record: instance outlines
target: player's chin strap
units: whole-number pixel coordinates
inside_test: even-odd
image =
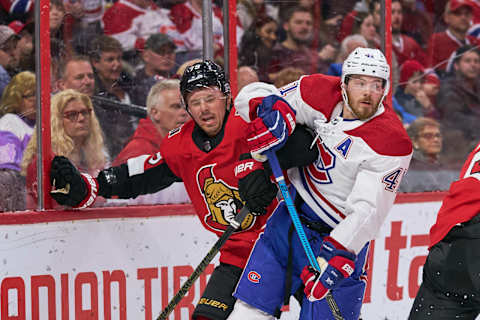
[[[272,171],[285,202],[298,236],[311,266],[316,270],[321,273],[321,269],[305,234],[299,217],[285,181],[281,168],[275,153],[272,149],[264,153],[268,158]],[[345,320],[341,314],[337,304],[332,295],[330,291],[325,298],[331,310],[335,320]]]
[[[346,92],[345,84],[343,82],[341,85],[341,91],[343,100],[345,105],[350,112],[354,115],[356,115],[356,114],[352,108],[350,107],[349,102],[348,96]]]

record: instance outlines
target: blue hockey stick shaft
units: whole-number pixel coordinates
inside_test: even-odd
[[[281,191],[283,197],[295,228],[300,240],[311,266],[318,271],[321,272],[321,270],[316,259],[312,249],[309,243],[292,199],[287,186],[278,160],[274,151],[267,151],[266,154],[278,186]]]
[[[265,154],[269,161],[270,165],[278,186],[281,191],[283,197],[295,228],[298,236],[306,254],[311,266],[319,272],[322,273],[312,249],[309,243],[292,199],[285,181],[285,179],[276,155],[274,151],[266,151]],[[335,320],[344,320],[339,308],[331,292],[329,291],[326,296],[326,300],[329,307]]]

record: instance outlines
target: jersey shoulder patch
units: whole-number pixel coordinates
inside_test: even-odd
[[[342,100],[341,87],[341,82],[339,77],[329,76],[321,74],[314,74],[312,75],[302,77],[300,81],[300,89],[301,97],[308,105],[324,114],[328,118],[330,118],[331,113],[336,105]]]
[[[183,126],[184,125],[182,125],[178,127],[169,131],[168,136],[168,138],[170,138],[179,133],[181,130]]]
[[[346,131],[347,134],[358,137],[364,140],[370,148],[379,154],[387,156],[405,156],[411,153],[413,149],[411,141],[396,114],[395,114],[390,106],[385,105],[385,112],[362,125],[352,130]]]

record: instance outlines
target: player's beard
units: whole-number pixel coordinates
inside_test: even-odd
[[[363,97],[353,100],[347,90],[348,101],[349,107],[353,114],[360,120],[364,120],[368,119],[374,115],[378,110],[381,98],[377,101],[376,103],[371,95],[368,97]],[[369,102],[371,107],[367,108],[362,102]]]

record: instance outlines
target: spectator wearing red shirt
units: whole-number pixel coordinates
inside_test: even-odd
[[[402,4],[400,0],[392,0],[391,8],[392,18],[392,39],[393,49],[396,55],[397,61],[400,66],[407,60],[418,60],[421,64],[426,65],[427,61],[425,52],[420,46],[413,38],[406,35],[402,33],[401,29],[403,22],[403,13]]]
[[[467,35],[471,35],[480,38],[480,0],[471,0],[471,2],[473,9],[473,13],[472,11],[473,17],[473,24],[470,28]]]
[[[362,0],[356,2],[352,11],[349,12],[342,21],[341,25],[340,30],[337,35],[337,39],[340,43],[344,38],[352,34],[352,30],[358,13],[363,12],[368,12],[369,10],[369,5],[366,0]]]
[[[425,49],[430,38],[434,30],[431,16],[426,12],[418,8],[416,0],[402,0],[403,14],[403,18],[402,31],[409,36],[415,39],[420,46]]]
[[[128,143],[113,162],[113,166],[119,165],[126,162],[130,158],[145,154],[153,154],[159,151],[160,144],[163,138],[167,135],[169,131],[178,127],[188,120],[188,114],[181,104],[179,85],[179,80],[175,79],[167,79],[154,85],[150,90],[147,99],[147,118],[140,120],[137,129]]]
[[[188,113],[181,103],[179,83],[178,79],[167,79],[154,85],[150,90],[147,99],[147,118],[140,120],[137,128],[132,137],[124,149],[122,150],[113,163],[114,166],[127,162],[128,159],[142,155],[149,154],[154,154],[160,150],[160,145],[164,137],[172,130],[180,126],[189,119]],[[171,203],[181,203],[190,202],[183,183],[174,183],[169,187],[153,194],[142,195],[133,200],[129,200],[129,204],[148,204]]]
[[[473,6],[468,0],[451,0],[446,5],[444,13],[444,20],[447,25],[447,28],[444,32],[434,33],[429,41],[428,50],[428,66],[433,67],[438,74],[444,73],[450,56],[459,48],[465,45],[477,45],[479,42],[475,37],[466,35],[472,20],[472,14]]]

